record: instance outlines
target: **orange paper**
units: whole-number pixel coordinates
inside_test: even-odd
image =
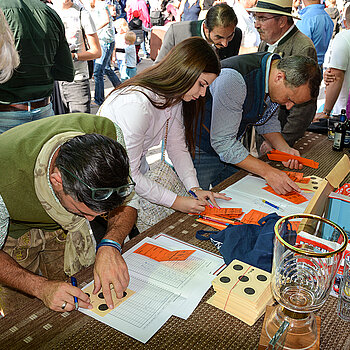
[[[297,192],[295,191],[293,191],[285,195],[280,195],[275,192],[270,186],[267,186],[263,188],[263,189],[271,193],[295,204],[300,204],[305,202],[306,200],[307,202],[307,198],[306,198]]]
[[[266,216],[269,214],[253,209],[246,214],[244,216],[240,221],[246,224],[258,224],[258,221],[265,216]]]
[[[243,213],[242,208],[211,208],[206,206],[205,209],[200,215],[206,216],[215,215],[224,217],[229,219],[232,218],[239,218]]]
[[[180,250],[170,251],[166,249],[149,243],[145,243],[135,251],[135,253],[148,257],[159,262],[164,261],[182,261],[187,259],[191,254],[195,252],[195,250]]]
[[[290,171],[283,171],[295,182],[302,183],[306,184],[310,182],[310,178],[305,178],[303,177],[303,173],[294,172]]]
[[[276,150],[272,150],[271,152],[267,154],[267,155],[270,160],[281,161],[287,161],[291,159],[295,159],[296,160],[301,164],[317,169],[319,164],[318,162],[313,161],[313,160],[297,156],[287,153]]]
[[[227,219],[223,217],[215,215],[203,215],[203,219],[210,219],[220,221],[220,223],[226,223],[234,225],[241,224],[241,221],[237,219]]]
[[[199,218],[195,220],[206,225],[210,226],[219,230],[222,230],[228,227],[224,224],[217,223],[212,221],[200,218]]]

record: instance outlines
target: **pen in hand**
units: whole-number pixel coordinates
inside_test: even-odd
[[[192,196],[194,197],[192,198],[198,199],[198,196],[195,194],[196,193],[191,190],[189,190],[188,193]],[[210,208],[214,208],[213,207],[210,203],[210,206],[209,204]]]
[[[71,284],[76,287],[77,287],[77,282],[76,278],[72,276],[71,279]],[[75,310],[78,310],[78,300],[76,296],[74,296]]]

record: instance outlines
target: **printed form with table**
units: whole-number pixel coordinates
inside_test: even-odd
[[[225,275],[226,265],[222,256],[202,249],[165,234],[159,234],[151,238],[147,237],[123,254],[130,276],[130,282],[123,298],[117,299],[113,290],[112,292],[115,308],[111,311],[105,303],[102,292],[92,296],[93,281],[84,287],[83,291],[90,295],[93,306],[93,310],[78,309],[82,312],[142,342],[146,343],[162,326],[172,315],[186,320],[195,309],[208,289],[213,286],[217,295],[208,301],[214,307],[218,307],[224,310],[229,298],[236,301],[240,301],[241,295],[227,295],[225,289],[220,286],[220,276]],[[208,225],[220,230],[226,228],[228,223],[240,224],[245,223],[256,223],[260,218],[272,213],[276,213],[281,216],[303,213],[324,180],[315,176],[303,177],[303,173],[287,172],[302,190],[300,194],[295,192],[286,196],[279,196],[269,187],[264,179],[248,175],[222,191],[233,200],[228,201],[217,200],[221,210],[207,208],[197,220]],[[255,272],[261,277],[263,287],[258,293],[259,298],[247,302],[251,311],[251,319],[240,318],[240,314],[230,313],[251,325],[264,311],[266,305],[271,304],[272,297],[267,287],[269,283],[268,276],[270,274],[256,268]],[[245,264],[235,260],[232,264],[234,269],[245,268]],[[247,265],[247,271],[252,267]]]

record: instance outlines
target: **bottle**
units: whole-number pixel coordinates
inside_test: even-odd
[[[346,131],[344,141],[344,147],[350,147],[350,121],[348,118],[345,123],[346,129]]]
[[[346,118],[346,113],[345,108],[341,110],[340,120],[338,124],[336,126],[334,130],[334,137],[333,150],[338,151],[342,151],[344,147],[344,143],[346,132],[346,122],[345,124]]]

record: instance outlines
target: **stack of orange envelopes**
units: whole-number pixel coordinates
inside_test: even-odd
[[[251,327],[265,311],[267,305],[273,305],[273,299],[270,284],[271,274],[265,271],[245,263],[238,260],[234,260],[211,282],[216,293],[206,302],[231,314],[249,325]]]

